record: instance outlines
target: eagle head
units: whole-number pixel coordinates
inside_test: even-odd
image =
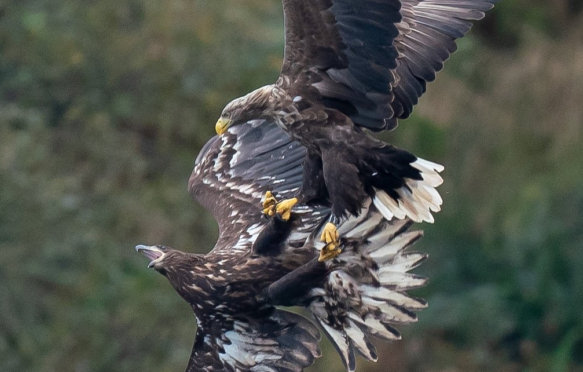
[[[141,253],[149,259],[150,259],[150,263],[148,264],[148,268],[159,270],[166,266],[168,257],[175,255],[175,254],[171,252],[178,252],[171,248],[165,246],[159,245],[151,246],[141,245],[137,245],[135,248],[137,252]]]
[[[178,271],[185,267],[189,268],[200,261],[198,255],[187,253],[162,245],[149,246],[143,245],[137,245],[135,248],[137,252],[141,253],[149,259],[150,259],[150,263],[148,264],[148,268],[152,268],[166,276],[171,272]]]
[[[217,134],[221,135],[227,131],[231,126],[241,124],[251,120],[268,119],[273,116],[272,93],[273,85],[269,85],[260,88],[242,97],[236,99],[227,104],[215,126]]]
[[[137,245],[135,248],[137,252],[141,253],[150,260],[147,268],[152,268],[167,278],[175,290],[188,302],[192,304],[197,301],[197,293],[184,284],[186,283],[192,283],[201,278],[206,278],[208,273],[203,270],[206,261],[203,255],[183,252],[166,246],[158,245],[153,246]]]

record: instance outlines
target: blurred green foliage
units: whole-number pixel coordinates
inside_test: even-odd
[[[213,246],[217,229],[211,217],[187,197],[186,184],[197,151],[213,133],[213,123],[226,102],[276,78],[282,57],[282,18],[279,0],[215,1],[201,0],[0,0],[0,368],[3,372],[40,371],[181,371],[189,354],[196,324],[190,310],[161,276],[145,268],[146,262],[131,249],[136,243],[164,243],[187,251],[206,252]],[[432,371],[583,371],[583,79],[583,4],[576,0],[505,0],[467,37],[428,91],[412,118],[383,138],[426,158],[445,164],[444,207],[433,226],[422,225],[427,237],[416,247],[432,255],[417,272],[430,276],[431,284],[416,293],[431,301],[417,325],[403,328],[404,340],[382,348],[381,364],[360,363],[361,371]],[[310,371],[342,371],[338,356],[326,345],[325,356]]]

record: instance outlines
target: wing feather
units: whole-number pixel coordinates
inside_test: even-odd
[[[354,123],[375,131],[393,129],[397,123],[397,119],[408,117],[419,98],[425,91],[427,82],[434,81],[436,73],[443,68],[443,64],[456,49],[455,41],[469,31],[473,21],[481,19],[497,0],[283,0],[286,39],[284,61],[278,85],[294,96],[300,95],[342,112],[351,118]]]
[[[208,319],[201,319],[186,372],[220,372],[224,371],[257,372],[301,372],[304,368],[313,364],[314,360],[320,356],[321,352],[318,345],[320,338],[319,332],[313,324],[302,316],[268,306],[260,312],[234,317],[218,313],[210,315]]]
[[[270,191],[282,198],[290,197],[302,186],[302,165],[306,149],[293,140],[275,124],[264,121],[252,121],[245,124],[232,127],[228,132],[219,137],[213,137],[203,148],[197,159],[194,169],[189,181],[189,192],[195,199],[212,213],[219,225],[219,239],[214,250],[230,249],[248,251],[268,220],[262,217],[261,202],[266,191]],[[296,208],[301,221],[293,237],[297,240],[308,237],[310,229],[318,224],[325,215],[316,211],[313,207]]]
[[[295,95],[309,96],[341,111],[352,119],[355,123],[377,130],[384,126],[384,118],[392,116],[391,102],[392,98],[391,86],[393,77],[390,71],[396,67],[397,50],[393,45],[393,40],[400,34],[395,24],[401,20],[399,0],[283,0],[286,40],[284,62],[279,84]]]
[[[470,30],[472,23],[484,17],[484,12],[490,9],[497,0],[402,0],[402,20],[397,26],[400,34],[395,40],[395,46],[399,52],[398,65],[393,72],[395,76],[394,92],[394,99],[392,105],[395,117],[387,121],[387,130],[396,127],[396,118],[405,118],[409,116],[420,97],[426,90],[426,83],[434,80],[436,75],[443,67],[444,63],[457,48],[455,40],[462,37]]]

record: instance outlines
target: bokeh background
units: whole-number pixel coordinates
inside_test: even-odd
[[[177,296],[163,277],[146,268],[147,261],[132,249],[138,243],[163,243],[191,252],[208,252],[215,242],[217,229],[210,215],[188,197],[185,186],[198,150],[213,133],[214,122],[227,102],[259,86],[275,81],[281,62],[283,44],[280,0],[0,0],[0,371],[7,372],[183,371],[195,333],[195,320],[188,305]],[[380,343],[380,363],[359,362],[359,371],[461,371],[583,371],[583,2],[579,0],[505,0],[459,44],[459,49],[429,88],[413,116],[383,138],[446,166],[441,192],[446,202],[434,225],[423,225],[426,235],[416,248],[430,253],[430,259],[416,271],[430,278],[430,284],[414,293],[430,300],[417,325],[402,327],[404,340],[390,344]],[[343,371],[340,360],[328,343],[324,343],[324,357],[308,371]]]

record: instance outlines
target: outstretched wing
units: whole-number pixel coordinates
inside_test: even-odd
[[[236,318],[215,318],[207,322],[199,323],[195,343],[186,372],[244,372],[248,371],[267,372],[301,372],[306,367],[311,365],[321,354],[318,344],[320,339],[319,331],[311,322],[301,316],[286,311],[269,307],[260,312]]]
[[[262,216],[261,203],[266,191],[271,191],[280,198],[291,197],[302,185],[302,164],[306,149],[293,140],[281,129],[276,125],[262,120],[258,120],[235,126],[221,136],[214,136],[202,149],[195,163],[195,167],[189,181],[189,191],[196,200],[212,213],[219,225],[219,239],[213,250],[248,250],[268,221]],[[293,210],[300,220],[293,236],[297,239],[306,238],[315,224],[322,218],[324,211],[305,206],[298,206]]]
[[[432,81],[451,52],[455,50],[454,40],[462,36],[470,29],[472,21],[482,18],[485,10],[490,9],[495,0],[283,0],[286,42],[283,68],[278,83],[294,97],[298,96],[318,100],[327,107],[338,109],[348,116],[357,124],[373,130],[382,130],[395,128],[397,119],[407,117],[423,92],[427,81]]]
[[[399,52],[398,65],[394,72],[396,79],[394,83],[394,99],[392,106],[395,118],[408,118],[419,98],[426,91],[426,83],[434,80],[437,72],[442,69],[444,63],[457,48],[455,40],[462,37],[470,30],[473,21],[483,19],[485,11],[491,9],[497,0],[403,0],[401,9],[402,21],[396,25],[400,33],[395,42],[395,46]],[[394,119],[388,130],[397,124]]]
[[[396,25],[401,20],[399,0],[283,0],[285,27],[285,43],[284,62],[278,83],[293,96],[302,96],[306,98],[320,98],[324,105],[338,109],[350,117],[356,123],[376,130],[384,128],[384,119],[394,116],[390,104],[392,100],[391,85],[394,79],[390,71],[396,67],[397,50],[393,44],[394,39],[399,35]]]

